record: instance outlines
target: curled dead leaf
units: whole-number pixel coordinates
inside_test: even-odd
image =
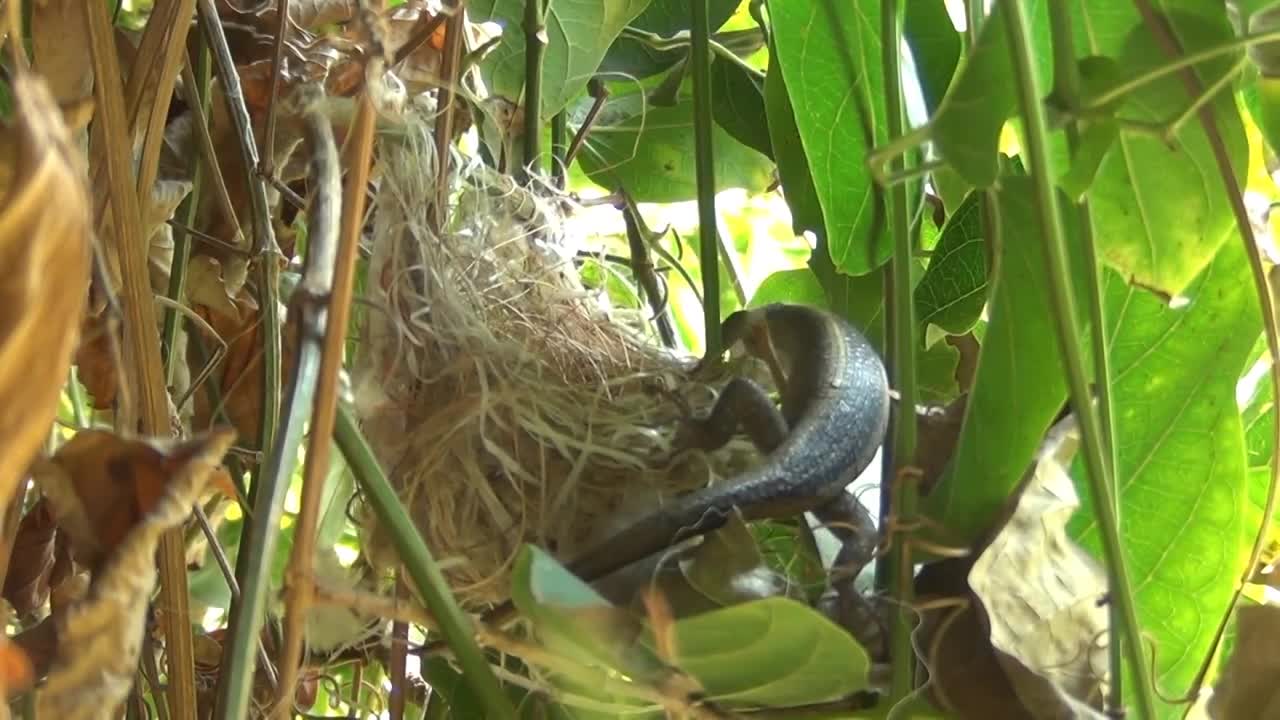
[[[1208,704],[1208,715],[1215,720],[1275,720],[1280,718],[1280,655],[1275,651],[1280,641],[1280,606],[1252,606],[1243,604],[1237,608],[1237,638],[1234,650],[1227,661]]]
[[[0,130],[7,142],[16,143],[14,173],[0,203],[0,317],[0,505],[12,497],[19,479],[47,437],[77,342],[89,284],[91,229],[89,203],[83,164],[75,155],[60,110],[40,78],[21,72],[12,77],[11,89],[14,105],[15,126]]]
[[[58,651],[50,673],[37,694],[37,710],[39,717],[56,717],[62,720],[94,720],[111,717],[127,696],[136,673],[148,607],[157,579],[154,557],[161,535],[185,522],[219,462],[235,438],[234,430],[220,429],[171,446],[158,457],[144,458],[155,465],[150,472],[167,471],[160,484],[160,492],[136,523],[103,560],[85,598],[68,608],[57,620]]]
[[[33,475],[48,500],[59,525],[70,537],[76,559],[95,571],[155,508],[169,491],[169,487],[194,463],[200,468],[202,488],[221,476],[218,464],[227,447],[234,432],[220,428],[202,440],[162,444],[155,442],[125,439],[113,433],[100,430],[83,430],[60,448],[53,458],[35,465]]]
[[[29,509],[19,524],[8,569],[4,579],[3,596],[13,607],[20,618],[43,606],[50,595],[50,579],[54,564],[54,554],[56,534],[56,524],[47,502],[42,499]]]
[[[935,700],[964,717],[1100,718],[1107,671],[1107,609],[1099,601],[1105,594],[1105,574],[1092,557],[1067,537],[1065,527],[1079,502],[1065,466],[1078,444],[1072,417],[1054,427],[1003,520],[971,558],[949,560],[926,567],[918,579],[917,593],[952,598],[949,609],[925,615],[922,633],[931,649],[928,659]]]

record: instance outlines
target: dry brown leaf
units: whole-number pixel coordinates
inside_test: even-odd
[[[54,552],[57,527],[47,502],[41,498],[23,517],[18,527],[8,569],[4,579],[3,595],[21,618],[44,605],[50,592],[50,579],[54,564]]]
[[[89,45],[83,0],[44,0],[29,4],[31,15],[30,21],[33,68],[46,82],[53,97],[60,103],[66,103],[90,96],[92,92],[93,74],[92,64],[85,61],[85,50]]]
[[[0,319],[0,504],[8,502],[27,466],[47,436],[71,364],[86,303],[90,269],[91,226],[84,168],[75,156],[59,109],[40,78],[21,72],[12,77],[15,127],[0,129],[0,134],[16,140],[16,171],[0,205]]]
[[[917,431],[919,435],[919,448],[915,462],[921,470],[920,492],[926,496],[941,478],[954,453],[959,437],[967,406],[968,395],[961,395],[945,407],[917,408]]]
[[[973,563],[973,558],[953,558],[927,564],[915,579],[917,601],[930,603],[932,608],[922,611],[919,631],[929,678],[927,689],[931,702],[958,718],[996,718],[1019,720],[1032,717],[1019,699],[990,642],[985,615],[976,603],[965,579]]]
[[[1066,524],[1080,502],[1065,467],[1077,445],[1070,423],[1060,424],[1041,450],[1036,467],[1021,491],[1011,516],[975,561],[967,581],[989,617],[990,640],[1019,697],[1037,718],[1087,717],[1089,707],[1100,707],[1107,669],[1107,609],[1100,601],[1106,594],[1105,573],[1093,558],[1066,536]]]
[[[74,357],[78,378],[88,392],[92,407],[97,410],[106,410],[113,407],[119,390],[122,375],[114,356],[111,332],[107,312],[92,316],[86,317],[80,343]],[[119,337],[117,332],[115,339],[118,347]]]
[[[161,445],[141,440],[129,440],[104,430],[87,430],[79,433],[60,449],[52,459],[39,462],[33,467],[33,475],[47,498],[59,525],[70,537],[76,559],[95,571],[159,503],[171,484],[193,460],[201,459],[207,450],[200,442]],[[226,478],[216,470],[217,455],[211,467],[202,467],[202,487],[211,479]],[[230,431],[216,429],[210,436],[219,440]]]
[[[217,409],[225,412],[227,420],[236,428],[245,447],[256,447],[261,419],[262,365],[261,326],[257,303],[245,287],[230,307],[234,312],[220,311],[193,301],[193,308],[218,334],[227,345],[227,352],[214,375],[218,380],[222,404],[219,409],[214,407],[206,390],[202,388],[194,394],[195,427],[206,427],[217,422]],[[194,377],[213,349],[210,342],[204,341],[205,355],[197,360],[197,353],[188,352],[189,369]]]
[[[130,690],[135,676],[149,603],[156,584],[155,553],[162,534],[182,524],[208,483],[214,469],[235,438],[233,430],[220,429],[171,446],[158,458],[149,458],[168,473],[161,479],[162,491],[140,521],[127,532],[96,574],[84,600],[68,608],[57,620],[58,653],[44,685],[37,693],[37,709],[39,717],[55,717],[61,720],[92,720],[111,717]]]
[[[1215,720],[1280,720],[1280,653],[1276,652],[1280,644],[1280,607],[1242,605],[1237,608],[1237,639],[1233,653],[1227,661],[1208,704],[1208,715]]]

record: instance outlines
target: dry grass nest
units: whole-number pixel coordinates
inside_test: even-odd
[[[750,462],[754,452],[743,442],[714,455],[664,463],[681,410],[671,397],[678,394],[696,409],[709,405],[714,389],[686,377],[691,359],[668,352],[646,335],[644,317],[636,311],[610,311],[602,293],[584,288],[572,259],[582,238],[568,237],[561,219],[568,204],[544,188],[526,189],[480,164],[455,155],[448,226],[438,234],[431,231],[426,209],[437,183],[429,135],[424,129],[383,140],[364,318],[354,376],[357,405],[365,432],[464,606],[474,608],[506,598],[510,568],[522,542],[534,542],[565,559],[619,525],[621,519],[679,491],[703,485]]]

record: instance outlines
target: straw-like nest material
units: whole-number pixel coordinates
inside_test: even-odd
[[[473,607],[507,597],[507,574],[521,542],[534,542],[565,559],[619,524],[619,509],[640,510],[628,496],[639,490],[647,507],[674,492],[699,486],[750,461],[751,450],[740,445],[705,462],[694,461],[663,467],[680,411],[664,391],[679,394],[695,407],[707,405],[713,390],[685,377],[691,360],[668,353],[643,335],[638,313],[608,312],[601,294],[584,289],[572,261],[575,248],[559,221],[561,202],[549,202],[485,167],[456,157],[449,222],[440,236],[429,230],[427,199],[435,196],[436,172],[428,133],[420,131],[383,144],[380,155],[381,183],[374,206],[373,250],[365,296],[372,301],[364,323],[356,372],[357,403],[365,431],[463,604]]]

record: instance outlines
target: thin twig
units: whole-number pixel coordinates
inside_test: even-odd
[[[1102,443],[1097,413],[1093,405],[1076,330],[1079,326],[1077,306],[1069,284],[1067,249],[1048,146],[1048,125],[1034,71],[1026,8],[1019,2],[1002,3],[1017,87],[1019,106],[1026,129],[1026,152],[1034,190],[1034,202],[1049,282],[1048,290],[1054,325],[1068,379],[1071,400],[1079,421],[1093,507],[1101,532],[1104,559],[1108,574],[1111,601],[1116,603],[1127,626],[1126,656],[1137,679],[1135,691],[1138,717],[1144,720],[1154,717],[1152,681],[1139,638],[1141,631],[1119,531],[1115,506],[1110,496],[1111,481]]]
[[[285,41],[289,26],[289,12],[290,0],[277,0],[277,24],[275,29],[274,46],[270,75],[270,88],[267,107],[263,143],[259,151],[259,165],[257,171],[261,177],[271,180],[275,178],[275,168],[274,164],[277,117],[278,112],[277,108],[282,70]]]
[[[289,716],[302,651],[304,623],[313,587],[312,566],[323,487],[328,474],[338,390],[364,206],[364,192],[372,149],[373,125],[372,107],[367,99],[362,102],[352,136],[356,145],[356,165],[349,173],[346,197],[342,193],[338,153],[330,122],[315,106],[302,109],[302,121],[312,155],[310,185],[313,191],[307,217],[308,239],[307,263],[302,281],[295,292],[305,344],[322,343],[304,471],[301,504],[297,519],[286,588],[286,609],[277,714],[282,718]]]

